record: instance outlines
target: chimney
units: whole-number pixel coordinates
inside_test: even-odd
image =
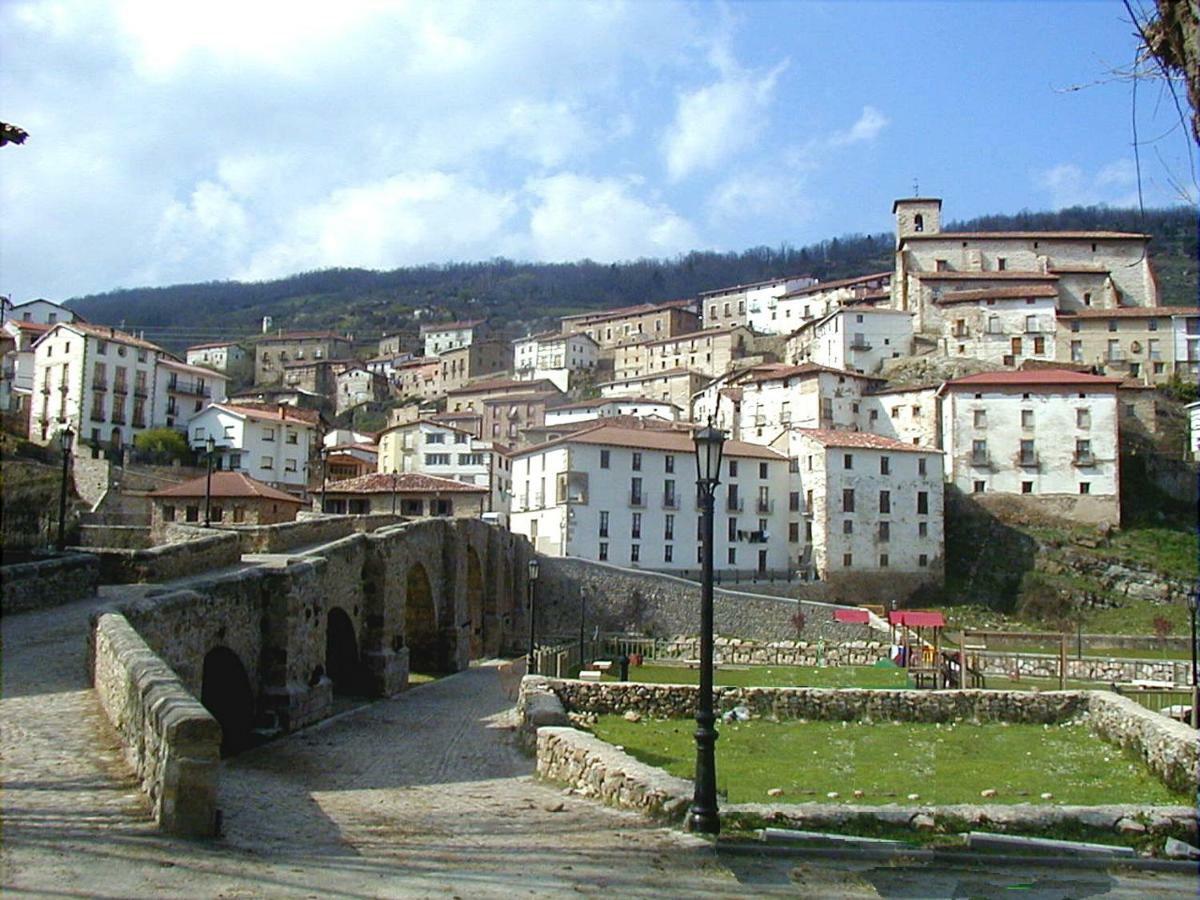
[[[286,420],[287,416],[287,409],[286,404],[280,403],[278,406],[279,415],[282,420]]]

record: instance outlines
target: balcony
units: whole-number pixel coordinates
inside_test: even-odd
[[[727,511],[740,512],[744,510],[744,500],[737,497],[728,497],[726,507]]]
[[[1073,457],[1073,464],[1078,467],[1090,467],[1096,465],[1096,456],[1090,451],[1077,451]]]
[[[1127,358],[1123,350],[1108,350],[1105,355],[1105,360],[1108,362],[1125,362]]]
[[[769,514],[773,512],[774,501],[770,499],[759,498],[756,503],[756,509],[759,514]]]
[[[107,393],[108,387],[106,383],[101,380],[93,383],[93,391],[99,393]]]
[[[665,509],[674,510],[679,508],[678,497],[673,494],[664,495],[662,502],[662,508]]]
[[[986,451],[973,451],[971,455],[971,465],[976,467],[987,468],[991,466],[991,461],[990,454]]]
[[[172,392],[197,396],[208,398],[211,397],[211,388],[197,382],[187,381],[175,379],[171,379],[168,383],[168,390]]]
[[[872,349],[872,346],[869,341],[856,339],[849,344],[849,349],[852,351],[868,351]]]
[[[138,398],[148,398],[149,394],[148,389],[145,385],[136,385],[133,390],[133,395]]]
[[[128,385],[122,382],[116,382],[113,387],[113,393],[118,394],[123,396],[128,394]]]
[[[636,492],[630,492],[629,497],[628,506],[641,508],[646,506],[646,496],[644,493]]]
[[[1028,468],[1033,468],[1039,466],[1039,458],[1036,452],[1023,453],[1018,454],[1017,463],[1019,467]]]

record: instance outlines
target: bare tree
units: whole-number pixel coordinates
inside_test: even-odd
[[[4,146],[10,143],[17,144],[23,144],[28,136],[27,132],[18,126],[8,123],[0,122],[0,146]]]

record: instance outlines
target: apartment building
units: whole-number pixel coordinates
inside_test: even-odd
[[[154,376],[154,409],[153,420],[156,427],[162,426],[183,431],[190,418],[211,403],[222,403],[226,401],[227,376],[223,373],[203,367],[190,365],[164,355],[158,359]]]
[[[431,400],[445,394],[441,380],[441,361],[436,357],[425,357],[403,362],[396,363],[394,367],[393,382],[399,395],[403,397],[415,398],[421,400]]]
[[[220,341],[194,345],[185,349],[185,360],[190,365],[204,367],[217,371],[231,380],[251,379],[253,370],[253,357],[239,343],[232,341]]]
[[[467,345],[444,351],[439,356],[441,366],[440,379],[442,392],[454,390],[467,385],[472,381],[510,371],[513,364],[512,347],[506,342],[487,340],[476,340]]]
[[[922,384],[887,386],[873,386],[869,393],[864,393],[860,403],[859,429],[893,439],[909,445],[931,448],[941,448],[941,433],[940,403],[938,392],[941,382],[930,384]]]
[[[1088,308],[1058,312],[1057,327],[1060,333],[1057,343],[1057,357],[1060,361],[1089,366],[1108,375],[1132,378],[1146,384],[1163,384],[1175,376],[1195,380],[1200,374],[1200,307],[1123,307],[1115,309]]]
[[[424,349],[424,356],[433,357],[445,352],[467,346],[484,338],[489,331],[485,319],[473,320],[428,324],[420,326],[420,336]]]
[[[45,299],[37,299],[9,306],[6,297],[2,318],[4,322],[12,321],[50,326],[60,323],[82,322],[85,321],[73,311],[61,305]]]
[[[561,393],[555,384],[547,379],[525,381],[508,378],[499,378],[480,381],[447,392],[446,412],[473,412],[484,415],[484,401],[490,398],[503,397],[520,394]],[[564,394],[561,401],[567,402]]]
[[[594,340],[600,350],[610,350],[620,345],[675,336],[700,329],[700,316],[694,311],[690,300],[677,300],[658,304],[644,303],[597,313],[589,313],[561,318],[562,334],[584,333]]]
[[[204,452],[210,435],[215,441],[214,467],[223,471],[242,472],[257,480],[295,492],[304,492],[308,479],[308,461],[318,448],[319,416],[316,412],[282,405],[262,408],[219,403],[208,406],[188,421],[188,440],[194,450]]]
[[[532,380],[537,377],[534,372],[556,370],[581,371],[594,369],[597,365],[599,346],[591,336],[583,332],[564,334],[553,330],[515,339],[512,343],[514,357],[513,368],[517,378]]]
[[[807,363],[798,366],[766,369],[752,374],[740,383],[740,416],[733,426],[740,439],[755,443],[774,444],[783,432],[797,428],[852,431],[860,428],[863,396],[875,382],[862,374]]]
[[[761,333],[789,334],[806,323],[822,318],[840,308],[851,305],[862,308],[876,308],[889,302],[892,272],[883,272],[818,283],[784,293],[775,301],[767,304],[767,319],[751,318],[751,326]]]
[[[883,307],[854,306],[837,309],[802,326],[790,335],[787,343],[786,358],[794,364],[805,362],[868,374],[879,374],[885,360],[911,355],[913,343],[912,318],[910,313]]]
[[[754,339],[750,331],[741,326],[700,330],[681,335],[620,346],[614,349],[614,375],[616,380],[625,380],[668,370],[687,369],[711,376],[723,374],[736,366],[739,360],[753,353]]]
[[[670,403],[683,409],[689,408],[692,396],[707,384],[709,377],[699,372],[684,368],[678,368],[625,379],[602,383],[597,386],[602,398],[635,397],[647,397]]]
[[[699,526],[694,445],[688,432],[624,427],[602,423],[556,440],[512,452],[513,503],[510,528],[530,539],[539,552],[664,571],[697,570],[700,562]],[[725,445],[722,483],[717,487],[714,530],[714,567],[721,571],[783,572],[788,566],[787,520],[788,461],[785,455],[765,447],[728,440]]]
[[[774,326],[772,316],[779,298],[791,291],[815,285],[818,279],[807,275],[790,275],[761,281],[717,289],[700,293],[699,300],[705,329],[739,326],[748,327],[767,333],[782,333],[788,329]]]
[[[280,332],[275,335],[266,335],[255,339],[254,385],[272,384],[282,380],[287,362],[314,361],[348,359],[351,355],[351,339],[331,332]]]
[[[1117,389],[1121,379],[1057,369],[979,373],[947,382],[940,388],[943,445],[947,481],[984,502],[994,494],[1029,502],[1046,513],[1084,522],[1120,524]]]
[[[1046,362],[1055,359],[1058,353],[1056,337],[1056,314],[1059,292],[1055,284],[1031,281],[1024,284],[946,291],[934,299],[926,321],[927,333],[934,337],[943,356],[964,357],[1018,368],[1027,360]]]
[[[335,376],[335,413],[339,414],[365,403],[386,401],[390,394],[388,382],[385,377],[372,371],[363,363],[353,362],[344,366]]]
[[[556,389],[551,391],[519,392],[487,396],[480,401],[482,408],[482,433],[485,439],[499,440],[509,444],[523,442],[525,429],[543,426],[548,410],[567,402],[567,396]]]
[[[28,415],[33,394],[34,366],[33,343],[50,329],[51,325],[9,318],[0,327],[0,339],[3,343],[2,367],[0,367],[0,410],[11,412],[22,410]]]
[[[486,510],[487,489],[457,481],[417,473],[397,474],[371,473],[325,486],[323,511],[327,513],[359,515],[374,514],[394,514],[412,518],[433,517],[480,517]]]
[[[942,581],[944,550],[943,474],[941,452],[928,446],[924,448],[869,433],[802,428],[791,431],[789,452],[795,477],[789,498],[789,544],[806,548],[796,565],[806,576],[827,581],[862,573],[917,576],[935,583]]]
[[[379,437],[378,473],[421,473],[486,487],[491,484],[493,466],[492,455],[473,434],[446,424],[424,419],[391,427],[382,432]]]

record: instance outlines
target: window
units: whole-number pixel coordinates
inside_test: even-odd
[[[188,506],[185,510],[185,520],[188,522],[195,522],[199,521],[199,506]]]
[[[917,512],[919,515],[928,514],[928,492],[923,491],[919,491],[917,495]]]
[[[842,500],[843,511],[848,512],[853,512],[855,508],[855,496],[854,489],[843,489],[843,502]]]
[[[988,465],[988,449],[986,440],[977,439],[972,441],[972,465],[983,466]]]
[[[890,475],[890,457],[885,455],[880,457],[880,475]]]
[[[268,456],[261,457],[260,468],[267,470],[273,469],[273,459]]]
[[[1034,427],[1034,411],[1030,409],[1021,409],[1021,426],[1025,429],[1029,429]]]
[[[727,553],[727,558],[728,564],[732,565],[736,565],[736,548],[730,547]]]
[[[1035,442],[1030,439],[1023,439],[1020,443],[1020,465],[1025,466],[1037,465],[1037,455],[1035,449]]]
[[[630,549],[630,562],[636,562],[640,561],[640,544],[631,544]]]
[[[1094,462],[1090,439],[1077,439],[1075,443],[1075,461],[1081,465],[1089,465]]]
[[[667,544],[664,548],[664,562],[673,562],[673,545]]]
[[[598,559],[605,562],[608,558],[608,550],[609,544],[606,542],[599,542]]]
[[[973,483],[973,493],[985,493],[985,482],[982,480],[975,480]]]
[[[879,510],[880,514],[888,514],[891,512],[890,505],[890,490],[881,490],[879,493]]]
[[[851,553],[843,553],[843,566],[847,568],[852,567],[853,558]]]
[[[997,269],[999,271],[1005,271],[1007,266],[1007,261],[1005,257],[996,257]]]
[[[918,558],[918,563],[919,567],[927,567],[928,563],[928,556],[925,554],[920,554]]]
[[[975,428],[980,429],[987,427],[987,411],[982,409],[977,409],[973,411],[973,424]]]
[[[843,466],[845,470],[853,470],[853,454],[845,453],[843,460]]]
[[[795,512],[800,510],[800,493],[797,491],[793,491],[789,493],[789,511]]]
[[[245,508],[241,506],[235,506],[233,510],[233,523],[241,523],[245,521]]]
[[[737,521],[736,517],[729,517],[727,521],[727,539],[730,541],[737,541]]]
[[[635,539],[640,539],[641,535],[642,513],[632,513],[631,537]]]
[[[926,538],[928,535],[928,523],[923,521],[918,524],[918,538]]]
[[[918,459],[918,474],[925,477],[927,468],[927,462],[926,458],[922,457]]]
[[[610,451],[606,449],[602,449],[600,452],[600,466],[602,469],[606,469],[610,467]]]
[[[1035,355],[1044,355],[1045,351],[1045,338],[1041,337],[1034,337],[1034,347],[1033,351]]]
[[[670,541],[674,539],[674,524],[675,516],[672,514],[666,514],[664,521],[664,540]]]
[[[810,512],[812,511],[813,503],[813,489],[807,489],[805,496],[805,509]]]
[[[1033,481],[1022,481],[1021,486],[1021,494],[1033,494]]]
[[[1076,422],[1077,428],[1084,429],[1090,429],[1091,420],[1090,415],[1090,410],[1081,408],[1076,410]]]
[[[609,511],[600,511],[599,516],[599,537],[609,537]]]
[[[273,442],[275,439],[275,431],[273,427],[264,427],[263,432],[263,442]]]
[[[642,487],[642,479],[639,477],[631,477],[630,500],[631,505],[639,506],[643,504]]]
[[[843,529],[842,533],[846,535],[853,534],[853,520],[847,519],[843,521]]]
[[[664,508],[675,508],[677,504],[674,479],[664,479],[664,489],[663,504]]]
[[[425,466],[441,466],[450,465],[451,461],[451,454],[447,453],[429,453],[424,455]]]
[[[887,568],[889,564],[889,557],[887,553],[882,553],[879,558],[880,560],[879,564],[881,568]]]
[[[169,522],[174,522],[176,517],[175,507],[172,505],[166,505],[162,507],[163,520]]]
[[[799,522],[790,522],[789,524],[788,539],[790,543],[799,543]]]
[[[675,473],[675,457],[672,455],[667,455],[664,459],[664,469],[666,473]]]
[[[636,451],[632,453],[632,463],[631,467],[633,471],[641,471],[642,465],[642,453]]]
[[[300,439],[300,435],[293,431],[288,431],[285,439],[286,443],[293,444],[299,443]]]
[[[297,472],[297,460],[293,458],[285,459],[285,472]]]
[[[1090,483],[1086,482],[1079,482],[1079,492],[1082,496],[1090,493]]]
[[[738,462],[735,460],[729,460],[728,465],[728,478],[736,478],[738,474]]]

